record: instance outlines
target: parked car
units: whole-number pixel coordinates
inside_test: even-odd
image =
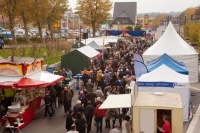
[[[0,39],[0,49],[3,49],[4,47],[4,43],[3,39]]]

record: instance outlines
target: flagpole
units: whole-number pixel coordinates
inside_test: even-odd
[[[103,41],[102,50],[102,60],[104,60],[104,41],[105,37],[103,37]]]

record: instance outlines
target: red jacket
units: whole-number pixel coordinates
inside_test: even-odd
[[[95,109],[95,117],[105,117],[106,113],[106,110],[104,109],[100,109],[98,108],[102,105],[100,104],[98,104]]]

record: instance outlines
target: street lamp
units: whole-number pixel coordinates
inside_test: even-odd
[[[119,30],[119,26],[120,22],[119,21],[117,22],[118,26],[118,30]]]
[[[82,22],[81,22],[79,17],[79,22],[80,34],[80,39],[79,39],[81,42],[81,30]]]

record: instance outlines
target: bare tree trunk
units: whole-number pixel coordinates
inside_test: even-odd
[[[50,31],[50,37],[53,38],[53,34],[51,24],[51,18],[49,16],[47,19],[48,30]]]
[[[23,10],[21,14],[24,25],[25,32],[25,36],[27,43],[30,43],[30,38],[28,34],[27,21],[24,13]]]
[[[93,37],[95,37],[96,27],[95,26],[95,22],[92,22],[92,27],[93,33]]]
[[[13,40],[13,44],[17,44],[17,43],[14,31],[14,13],[12,12],[11,14],[11,11],[8,11],[9,23],[10,29],[12,36]]]
[[[42,28],[39,20],[37,18],[37,24],[39,32],[39,34],[41,41],[43,41],[42,30]]]

